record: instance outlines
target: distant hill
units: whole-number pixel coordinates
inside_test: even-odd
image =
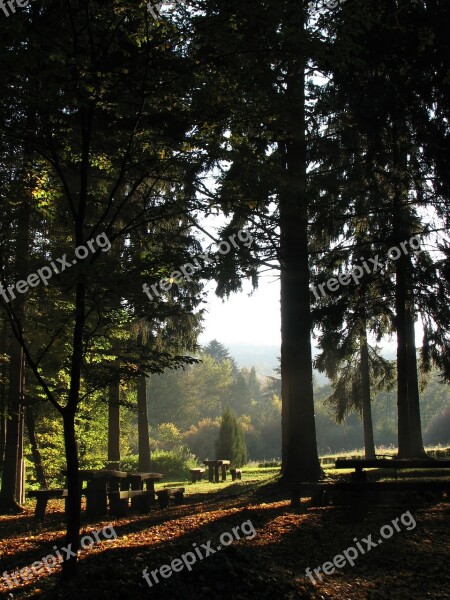
[[[280,346],[276,345],[266,345],[242,343],[231,343],[229,344],[224,344],[229,350],[230,354],[235,360],[240,368],[250,368],[255,367],[257,374],[264,377],[275,375],[274,370],[278,365],[277,357],[280,357]]]
[[[230,354],[235,360],[240,368],[246,368],[250,369],[254,366],[258,376],[262,377],[273,376],[277,374],[273,371],[279,364],[277,359],[280,355],[281,351],[280,346],[276,345],[267,345],[244,343],[234,343],[224,344],[229,350]],[[329,382],[324,375],[316,371],[313,371],[318,385],[324,385]]]

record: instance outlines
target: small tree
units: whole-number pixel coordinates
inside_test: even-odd
[[[232,466],[239,467],[243,466],[247,461],[247,450],[243,431],[238,422],[235,414],[228,408],[224,412],[222,417],[219,435],[216,445],[216,459],[230,459]]]

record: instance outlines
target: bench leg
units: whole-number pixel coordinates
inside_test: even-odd
[[[131,499],[131,505],[132,509],[137,511],[143,514],[148,514],[151,510],[152,502],[152,498],[148,495],[139,496]]]
[[[163,509],[168,508],[170,504],[168,491],[164,493],[159,493],[158,496],[159,505],[161,509]]]
[[[126,517],[128,510],[128,499],[120,499],[114,496],[110,496],[110,515],[118,517]]]
[[[152,480],[147,480],[146,483],[146,490],[152,492],[152,493],[149,500],[151,506],[156,504],[156,496],[154,486],[154,481]]]
[[[88,482],[86,494],[86,513],[89,518],[103,516],[107,514],[107,501],[106,482],[102,480],[94,480]]]
[[[291,497],[291,507],[294,508],[299,508],[301,505],[300,497],[296,494],[293,494]]]
[[[176,492],[174,495],[174,501],[176,505],[180,505],[183,504],[184,500],[184,496],[183,492]]]
[[[221,468],[222,482],[225,481],[226,481],[227,475],[227,469],[226,465],[222,465]]]
[[[37,498],[37,501],[34,515],[35,519],[44,521],[43,520],[45,519],[45,514],[48,500],[49,499],[43,496]]]
[[[208,465],[208,468],[209,482],[214,482],[214,469],[213,465]]]

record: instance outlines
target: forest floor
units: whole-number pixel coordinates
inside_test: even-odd
[[[265,475],[247,470],[242,481],[211,485],[205,482],[186,487],[186,504],[163,511],[156,508],[150,515],[135,515],[111,521],[114,529],[102,530],[110,521],[83,521],[83,536],[98,531],[99,542],[80,552],[79,576],[73,582],[60,581],[60,564],[49,571],[35,567],[36,574],[25,568],[64,547],[64,524],[63,503],[58,500],[49,502],[48,516],[43,524],[33,520],[34,502],[27,503],[25,512],[15,516],[0,516],[0,598],[15,599],[33,598],[74,600],[83,597],[96,599],[198,599],[257,600],[261,599],[360,600],[411,600],[442,600],[450,598],[450,502],[394,506],[373,506],[365,517],[356,519],[348,507],[308,508],[305,502],[299,510],[291,508],[287,491],[278,486],[273,471]],[[348,563],[328,576],[319,570],[322,582],[313,570],[345,552],[352,545],[358,554],[352,567]],[[152,588],[143,577],[144,568],[150,573],[172,563],[177,572],[162,568],[165,577],[157,573],[158,583],[151,577]],[[391,524],[392,536],[381,541],[380,529]],[[314,584],[304,571],[309,567],[315,580]],[[193,552],[183,563],[180,556]],[[195,560],[190,571],[185,564]],[[5,575],[9,576],[12,587],[8,587]],[[371,533],[373,544],[367,541]],[[387,538],[390,529],[384,529]],[[357,549],[358,542],[364,554]]]

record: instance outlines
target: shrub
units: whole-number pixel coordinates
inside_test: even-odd
[[[193,425],[183,436],[185,441],[193,453],[201,459],[205,459],[209,457],[213,457],[215,452],[215,445],[218,437],[220,425],[219,421],[216,421],[209,418],[205,418],[196,425]]]
[[[228,407],[223,414],[216,449],[216,459],[227,459],[231,461],[231,466],[240,467],[244,465],[247,461],[247,450],[243,431],[239,424],[235,415]]]
[[[151,453],[151,471],[163,474],[164,478],[189,478],[189,470],[198,466],[197,460],[195,456],[191,454],[187,446],[182,446],[175,450],[168,451],[166,450],[156,450]],[[138,455],[130,455],[121,460],[121,469],[128,471],[138,471]]]

